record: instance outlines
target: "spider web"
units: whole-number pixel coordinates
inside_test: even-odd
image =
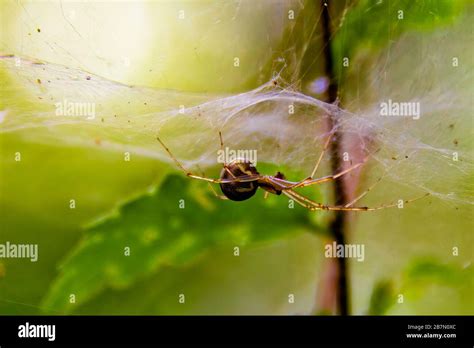
[[[320,32],[321,10],[310,2],[293,1],[269,2],[205,2],[188,5],[182,28],[173,26],[175,33],[163,49],[150,46],[149,42],[158,39],[153,33],[167,31],[166,26],[147,31],[149,20],[160,13],[175,18],[183,3],[144,2],[142,6],[154,16],[145,16],[142,9],[129,3],[37,2],[11,2],[11,13],[2,10],[0,74],[0,137],[30,142],[89,148],[93,151],[129,152],[173,164],[156,140],[158,133],[179,160],[192,169],[217,167],[216,152],[219,148],[218,132],[222,131],[225,145],[233,149],[257,150],[259,161],[310,173],[328,136],[337,131],[343,135],[342,151],[348,154],[349,162],[356,163],[369,153],[369,160],[362,170],[368,181],[358,183],[358,191],[364,191],[371,181],[381,176],[386,185],[386,202],[399,198],[397,191],[402,187],[408,188],[411,198],[427,192],[445,205],[471,207],[473,174],[472,141],[473,80],[472,37],[472,12],[453,26],[440,28],[433,32],[412,32],[392,40],[381,52],[367,54],[362,48],[351,60],[346,79],[339,86],[340,105],[329,104],[323,101],[328,82],[323,70],[323,45]],[[421,116],[418,121],[407,117],[380,117],[380,103],[389,99],[402,102],[420,102]],[[95,118],[56,115],[55,103],[66,101],[95,105]],[[340,1],[338,17],[332,18],[336,36],[344,27],[344,16],[352,9],[353,3]],[[326,155],[317,176],[330,173],[330,157]],[[328,117],[338,118],[337,128],[326,129]],[[235,70],[231,62],[236,54],[241,58],[242,66]],[[37,308],[32,304],[2,298],[1,301]],[[192,47],[178,44],[180,39],[189,36]],[[172,77],[169,72],[188,65],[188,69]],[[295,10],[296,21],[288,21],[288,10]],[[459,57],[460,65],[454,69],[451,64],[453,56]],[[452,160],[455,151],[460,160]]]
[[[113,69],[119,64],[120,58],[97,54],[97,50],[88,43],[92,34],[76,26],[73,19],[67,16],[71,3],[48,3],[60,14],[59,25],[75,35],[80,47],[96,53],[83,54],[71,45],[61,45],[52,37],[35,38],[31,35],[23,35],[20,47],[2,39],[4,55],[0,62],[6,81],[2,86],[1,134],[12,133],[28,141],[87,147],[102,151],[123,151],[164,161],[171,161],[155,139],[158,134],[181,162],[190,168],[215,166],[219,130],[223,133],[225,145],[233,149],[249,149],[258,151],[258,161],[294,168],[302,172],[310,172],[320,153],[325,139],[336,131],[343,134],[342,152],[347,153],[350,162],[354,164],[370,153],[366,170],[383,176],[383,180],[409,187],[415,194],[427,192],[449,204],[472,204],[472,105],[473,81],[472,52],[466,52],[464,44],[473,37],[464,27],[473,16],[468,16],[454,26],[442,27],[431,33],[409,33],[393,41],[386,49],[369,58],[362,53],[352,59],[349,77],[340,87],[341,107],[322,101],[327,81],[321,69],[323,44],[319,31],[320,9],[312,10],[304,21],[286,22],[287,10],[303,11],[305,4],[291,0],[276,6],[260,29],[255,24],[242,32],[249,21],[254,23],[256,14],[270,10],[267,6],[241,2],[197,7],[188,12],[190,22],[197,25],[211,16],[212,24],[194,40],[209,46],[216,44],[211,38],[225,16],[229,16],[229,30],[239,28],[234,41],[245,40],[250,31],[256,38],[245,45],[255,45],[265,37],[271,49],[260,56],[255,69],[232,76],[231,82],[218,79],[216,91],[200,92],[194,84],[186,91],[165,89],[179,86],[168,81],[165,62],[168,52],[164,52],[155,59],[159,83],[143,76],[133,80],[133,73],[122,74]],[[381,117],[379,104],[388,100],[420,103],[421,117],[417,120],[407,117]],[[94,104],[96,118],[57,116],[55,104],[66,100]],[[31,34],[39,27],[40,17],[29,7],[20,2],[19,26]],[[87,6],[79,3],[75,13],[85,13],[97,27],[94,33],[105,28],[107,24],[88,12]],[[29,47],[49,46],[49,52],[39,57],[28,57]],[[340,121],[334,129],[326,129],[328,116]],[[238,93],[238,86],[244,86],[249,81],[258,87]],[[341,27],[344,13],[351,8],[346,4],[341,18],[333,19],[336,27]],[[451,62],[453,56],[463,57],[459,66],[453,69]],[[234,44],[233,40],[222,40],[223,52]],[[91,61],[99,61],[110,69],[100,69]],[[327,172],[329,159],[326,155],[323,164]],[[120,38],[114,36],[113,41],[119,44]],[[62,64],[53,63],[60,56]],[[307,54],[313,48],[317,54]]]

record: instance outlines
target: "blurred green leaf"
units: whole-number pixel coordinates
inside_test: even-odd
[[[431,257],[429,258],[420,258],[413,261],[409,266],[403,276],[403,281],[401,290],[410,306],[416,308],[420,306],[426,306],[431,309],[432,308],[440,307],[442,312],[449,314],[470,314],[474,309],[474,299],[472,295],[474,292],[474,273],[470,262],[463,265],[443,262]],[[453,304],[457,298],[462,301],[462,306],[457,309],[453,308]],[[441,302],[441,308],[438,299],[450,297],[449,301]],[[437,314],[440,310],[435,311],[426,311],[430,314]]]
[[[221,244],[227,244],[240,247],[272,240],[307,231],[314,231],[317,226],[306,210],[298,206],[290,210],[287,198],[273,197],[265,200],[260,192],[250,200],[242,202],[222,201],[215,198],[204,182],[194,182],[181,176],[169,175],[155,193],[135,200],[123,206],[118,216],[109,217],[90,228],[80,244],[63,264],[60,273],[43,302],[43,307],[69,312],[78,304],[84,303],[108,287],[117,288],[125,288],[141,277],[149,275],[165,265],[182,265],[192,261],[214,246]],[[70,294],[75,294],[76,304],[68,302]],[[130,256],[125,256],[126,247],[130,247]]]
[[[461,294],[464,291],[472,293],[472,282],[466,281],[473,278],[474,274],[470,265],[463,267],[453,264],[445,264],[435,259],[426,257],[413,260],[402,274],[402,283],[396,286],[394,280],[384,279],[379,281],[375,284],[371,295],[368,313],[370,315],[385,315],[396,302],[396,293],[402,293],[408,298],[415,298],[419,299],[427,294],[427,289],[434,286],[437,287],[457,288]],[[472,300],[466,303],[472,304]]]
[[[470,265],[462,268],[455,265],[445,264],[432,259],[417,259],[409,266],[405,274],[405,281],[410,284],[416,284],[431,283],[433,282],[451,285],[458,285],[464,283],[468,279],[473,279],[473,270]]]
[[[381,49],[404,33],[413,30],[433,30],[439,28],[439,26],[451,23],[467,3],[466,1],[435,0],[421,1],[406,0],[396,1],[385,1],[361,0],[349,10],[343,19],[342,26],[338,29],[332,44],[338,77],[341,72],[343,57],[353,58],[361,48],[372,50]]]
[[[393,305],[395,299],[393,285],[392,281],[384,279],[377,282],[374,287],[372,291],[368,312],[369,315],[381,315],[385,314],[391,305]]]

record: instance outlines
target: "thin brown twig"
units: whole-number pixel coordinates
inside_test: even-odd
[[[324,50],[325,72],[330,81],[327,92],[327,102],[332,103],[336,102],[338,95],[338,85],[335,76],[333,57],[332,53],[330,40],[331,36],[331,28],[329,8],[330,1],[321,0],[322,20],[322,30]],[[334,260],[337,262],[337,275],[336,279],[337,293],[337,312],[341,315],[346,315],[350,314],[350,300],[348,266],[346,258],[338,258]],[[333,238],[337,244],[345,244],[348,221],[348,215],[343,212],[335,212],[335,216],[330,225],[330,229]],[[341,156],[342,133],[336,131],[330,147],[331,161],[331,168],[333,172],[337,172],[341,170],[343,166],[343,162]],[[335,205],[343,205],[347,200],[347,196],[345,186],[343,180],[336,180],[334,184]],[[337,129],[337,119],[333,114],[328,119],[328,125],[329,129]]]

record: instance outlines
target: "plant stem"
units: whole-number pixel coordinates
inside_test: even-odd
[[[330,81],[327,92],[327,102],[333,103],[337,100],[338,92],[338,87],[334,69],[332,52],[331,47],[331,29],[329,9],[329,1],[321,0],[323,45],[325,65],[325,73]],[[348,266],[347,259],[343,257],[334,259],[337,264],[337,274],[336,281],[337,293],[336,302],[337,312],[341,315],[348,315],[350,312],[350,300],[349,287]],[[341,211],[336,211],[334,218],[331,223],[330,228],[332,235],[337,244],[345,244],[345,231],[347,230],[348,222],[347,215]],[[337,130],[334,135],[334,139],[331,143],[330,149],[331,161],[331,168],[334,173],[339,172],[343,166],[343,162],[341,158],[341,147],[343,135]],[[343,179],[334,181],[334,192],[336,205],[343,205],[347,200],[347,195]],[[328,120],[328,126],[330,130],[334,129],[337,124],[338,120],[336,116],[332,115]]]

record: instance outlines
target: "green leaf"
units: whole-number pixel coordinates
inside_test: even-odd
[[[348,11],[336,33],[332,45],[336,66],[338,70],[338,77],[342,71],[342,57],[348,57],[352,60],[361,48],[372,50],[382,49],[388,44],[396,40],[404,33],[410,31],[430,31],[452,22],[461,13],[461,9],[466,5],[466,1],[435,0],[423,1],[404,0],[400,1],[382,1],[362,0]]]
[[[466,279],[473,279],[473,270],[471,266],[463,267],[462,268],[456,265],[443,263],[432,258],[421,258],[414,261],[407,269],[405,275],[405,282],[413,286],[418,285],[423,285],[429,283],[439,283],[453,286],[457,285],[461,285],[465,283]]]
[[[381,315],[385,314],[391,305],[393,305],[395,297],[394,294],[393,283],[389,280],[379,280],[375,285],[372,291],[368,312],[369,315]]]
[[[217,200],[204,182],[195,182],[182,176],[170,175],[164,181],[160,188],[153,194],[139,198],[123,206],[117,216],[109,217],[89,228],[80,244],[62,265],[60,273],[43,302],[43,307],[59,311],[72,312],[77,305],[88,301],[108,287],[119,289],[132,285],[137,279],[151,274],[166,265],[180,266],[195,260],[206,251],[217,245],[226,245],[242,247],[286,237],[307,231],[315,231],[317,227],[311,214],[299,206],[289,208],[288,199],[274,196],[265,200],[260,192],[250,200],[242,202]],[[69,300],[71,293],[75,295],[76,302],[71,304]],[[130,248],[130,255],[126,257],[125,252],[126,247]]]

